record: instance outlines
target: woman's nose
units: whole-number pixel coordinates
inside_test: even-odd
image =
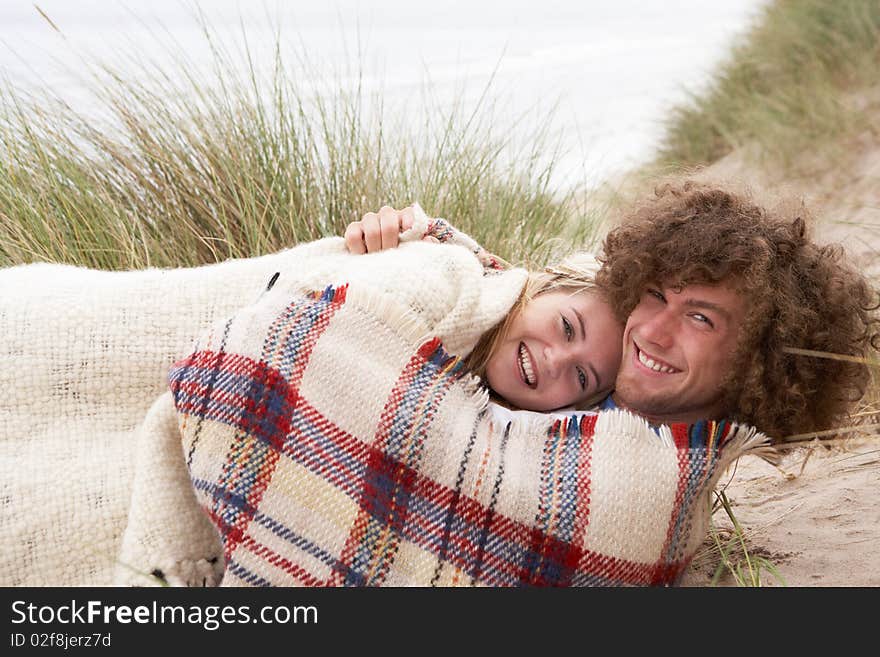
[[[570,355],[564,347],[547,345],[544,350],[545,370],[546,375],[552,379],[557,379],[560,375],[570,360]]]

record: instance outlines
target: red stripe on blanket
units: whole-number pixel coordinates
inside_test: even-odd
[[[296,410],[317,429],[325,441],[333,444],[337,450],[331,450],[323,447],[314,432],[301,430],[300,426],[294,426],[284,447],[285,455],[300,463],[353,498],[357,497],[363,470],[355,470],[345,461],[351,461],[362,466],[366,464],[370,448],[363,442],[343,429],[330,422],[313,406],[303,399]],[[311,450],[313,454],[306,455],[306,450]],[[348,459],[340,458],[347,455]]]
[[[580,554],[560,550],[562,545],[582,546],[589,521],[591,462],[596,415],[583,415],[579,422],[575,416],[556,421],[551,428],[544,449],[541,478],[542,482],[540,495],[541,503],[536,519],[536,531],[532,533],[530,573],[525,579],[532,584],[546,584],[549,577],[557,585],[568,585],[577,571]],[[576,463],[569,464],[572,454],[576,454]]]
[[[279,554],[275,551],[268,547],[255,541],[252,536],[245,536],[240,544],[239,549],[247,549],[256,556],[262,559],[291,576],[295,583],[299,585],[312,587],[323,586],[322,582],[313,576],[300,566]]]
[[[261,382],[268,379],[261,389],[271,391],[276,385],[285,390],[284,398],[296,400],[303,373],[309,362],[314,346],[346,299],[347,284],[336,289],[328,288],[323,292],[316,292],[303,299],[298,299],[289,305],[274,320],[267,334],[261,360],[266,362],[263,377],[254,379]],[[237,479],[237,472],[250,472],[254,469],[241,467],[242,460],[257,468],[257,475],[245,492],[246,505],[234,515],[233,525],[236,530],[226,539],[224,547],[227,554],[233,553],[251,521],[273,476],[284,441],[289,432],[291,418],[285,414],[282,428],[267,440],[271,449],[255,458],[247,459],[248,450],[258,451],[249,439],[247,430],[232,443],[219,482],[227,491],[234,488],[227,479]],[[289,342],[295,350],[296,356],[288,376],[284,377],[280,372],[288,364],[286,353]],[[264,406],[248,400],[249,407],[259,418]],[[241,456],[237,455],[241,440],[247,443]],[[300,330],[303,326],[309,326],[305,334]],[[264,402],[271,396],[264,395]]]
[[[591,473],[593,440],[595,432],[595,426],[599,415],[583,415],[580,424],[580,433],[582,437],[582,443],[580,447],[577,474],[578,487],[577,492],[577,508],[575,514],[575,523],[572,540],[577,545],[582,545],[590,519],[591,497]]]
[[[690,425],[681,423],[674,423],[669,425],[673,438],[675,446],[680,450],[689,448],[689,431]]]
[[[688,546],[681,541],[691,535],[691,528],[681,526],[683,519],[691,517],[691,506],[695,501],[707,478],[714,468],[716,450],[730,433],[730,425],[724,421],[720,427],[715,421],[707,421],[701,427],[702,449],[693,450],[690,446],[691,425],[679,423],[670,425],[678,451],[677,458],[679,474],[677,487],[662,554],[668,563],[681,564],[677,571],[671,566],[665,566],[662,558],[651,580],[651,584],[655,585],[671,581],[670,577],[679,575],[691,560],[683,558]],[[674,561],[667,558],[671,550],[674,550]],[[713,444],[714,440],[719,440],[719,444]],[[687,500],[689,489],[692,494]],[[703,457],[698,459],[694,455]]]
[[[171,379],[170,386],[179,413],[201,416],[235,427],[245,433],[253,435],[278,447],[282,445],[282,439],[290,430],[290,416],[284,412],[273,414],[268,403],[270,398],[266,391],[272,391],[272,400],[282,400],[291,408],[295,405],[299,394],[276,369],[266,363],[225,352],[200,351],[179,364],[191,370],[195,368],[210,372],[213,376],[200,376],[195,380]],[[241,377],[251,381],[260,381],[259,393],[262,401],[258,401],[249,396],[232,392],[223,384],[222,379],[230,376]]]
[[[406,524],[409,499],[417,473],[413,469],[421,460],[425,431],[433,419],[433,409],[457,377],[447,374],[460,360],[446,356],[439,338],[435,337],[419,346],[402,371],[385,404],[370,449],[358,502],[361,510],[356,518],[340,555],[340,562],[361,573],[365,584],[376,585],[384,581],[397,550],[400,538],[400,529]],[[330,584],[343,584],[346,573],[336,571]],[[415,406],[403,415],[407,420],[401,424],[401,408],[406,402]],[[442,357],[436,372],[428,365],[436,355]],[[421,375],[423,387],[414,385]],[[360,559],[357,569],[353,568],[356,559]]]

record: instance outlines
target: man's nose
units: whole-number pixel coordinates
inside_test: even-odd
[[[651,343],[664,348],[670,347],[672,342],[673,337],[676,331],[675,319],[671,312],[659,312],[643,323],[640,333],[641,338]]]

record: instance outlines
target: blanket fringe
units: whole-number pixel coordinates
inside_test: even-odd
[[[647,420],[626,410],[618,409],[601,412],[597,423],[597,431],[606,431],[618,434],[622,433],[634,437],[640,437],[644,439],[656,440],[659,434],[655,434]],[[668,427],[662,426],[659,435],[660,444],[665,448],[676,449],[671,432]]]
[[[411,309],[386,293],[363,286],[353,286],[347,283],[340,283],[319,291],[323,298],[344,302],[346,306],[356,308],[373,317],[381,317],[384,325],[408,342],[415,344],[421,344],[434,336],[429,335],[429,330],[425,322]],[[314,288],[302,287],[298,289],[286,289],[278,293],[289,297],[297,293],[308,294],[316,294]],[[340,297],[336,292],[344,292]]]
[[[769,437],[752,426],[746,425],[733,424],[729,435],[719,458],[718,468],[721,473],[742,456],[748,454],[757,455],[767,459],[779,459],[770,441]]]
[[[761,456],[765,458],[772,457],[774,450],[768,437],[751,426],[734,423],[710,422],[698,428],[703,432],[702,439],[706,447],[719,445],[719,468],[724,469],[737,459],[747,453]],[[647,439],[653,439],[659,436],[660,442],[664,448],[677,449],[672,427],[668,425],[661,425],[655,434],[647,420],[624,410],[618,410],[602,412],[598,421],[604,431],[609,431]],[[690,425],[679,425],[683,427]]]

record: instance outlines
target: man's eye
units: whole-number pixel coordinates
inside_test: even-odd
[[[567,340],[571,340],[573,333],[573,327],[563,315],[562,320],[565,335]]]
[[[663,302],[665,302],[665,298],[661,292],[655,289],[648,289],[647,294],[654,297],[659,300]]]
[[[577,370],[579,383],[582,390],[586,390],[587,378],[583,370],[578,367]]]
[[[706,316],[700,313],[693,313],[691,316],[696,320],[701,323],[703,323],[711,327],[715,327],[714,326],[713,322]]]

